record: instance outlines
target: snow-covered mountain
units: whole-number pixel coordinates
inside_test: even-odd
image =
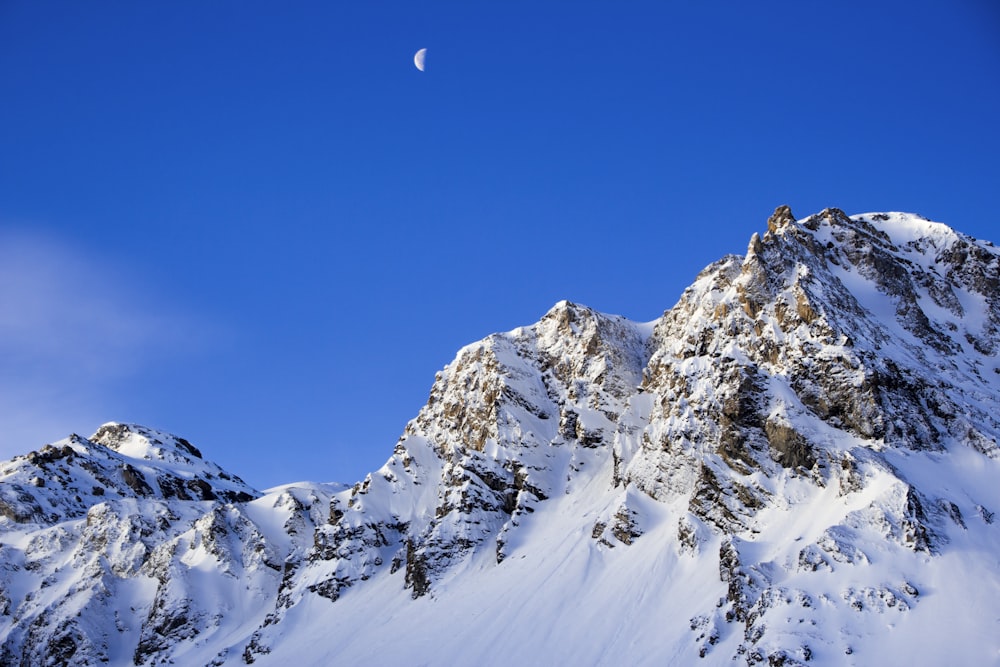
[[[916,216],[897,213],[848,216],[834,208],[798,221],[781,206],[742,256],[728,256],[709,266],[660,319],[644,325],[561,301],[537,323],[469,345],[435,379],[427,404],[407,426],[386,464],[353,486],[302,483],[259,492],[207,461],[184,439],[135,425],[105,424],[89,439],[74,436],[0,466],[0,662],[13,665],[244,664],[563,664],[980,665],[1000,663],[1000,362],[1000,249]]]

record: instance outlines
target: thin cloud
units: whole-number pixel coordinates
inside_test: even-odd
[[[203,333],[196,335],[192,320],[169,310],[152,295],[143,291],[140,281],[112,257],[92,257],[57,240],[25,232],[0,230],[0,457],[6,458],[68,434],[72,428],[90,429],[109,417],[114,386],[163,360],[188,354],[206,343]]]

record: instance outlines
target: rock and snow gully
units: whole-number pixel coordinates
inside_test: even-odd
[[[385,465],[353,486],[300,482],[261,493],[208,461],[187,440],[137,425],[106,423],[89,440],[76,435],[0,465],[0,663],[14,665],[269,665],[364,660],[385,664],[769,664],[773,665],[996,664],[1000,658],[1000,448],[1000,250],[935,223],[901,212],[848,216],[834,208],[800,220],[781,206],[742,256],[727,256],[706,268],[661,319],[642,324],[561,301],[537,323],[467,345],[435,379],[427,404],[407,426]]]

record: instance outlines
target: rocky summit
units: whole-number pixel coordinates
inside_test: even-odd
[[[895,212],[849,216],[834,208],[799,220],[781,206],[742,256],[727,256],[706,268],[662,318],[643,324],[560,301],[536,323],[468,345],[435,378],[427,404],[405,429],[385,465],[353,486],[304,482],[259,492],[217,466],[185,439],[136,425],[107,423],[88,439],[76,435],[0,465],[0,663],[7,665],[467,664],[746,665],[996,664],[1000,656],[1000,378],[1000,249],[919,217]]]

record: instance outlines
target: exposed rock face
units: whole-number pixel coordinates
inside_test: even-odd
[[[849,217],[835,208],[797,221],[788,207],[779,207],[744,256],[728,256],[707,267],[662,318],[644,325],[561,301],[537,323],[466,346],[436,378],[426,405],[408,425],[385,466],[352,487],[310,484],[262,496],[208,462],[187,441],[133,426],[107,425],[89,440],[75,437],[10,462],[0,473],[0,524],[6,567],[0,571],[0,662],[15,664],[152,664],[172,660],[194,664],[278,663],[300,655],[316,660],[355,658],[349,641],[331,637],[325,650],[289,638],[362,614],[368,598],[393,601],[395,614],[430,600],[449,610],[466,609],[454,591],[518,571],[516,597],[534,600],[515,616],[486,600],[488,615],[525,629],[548,603],[523,584],[535,569],[558,579],[577,562],[587,570],[560,609],[595,603],[624,612],[640,602],[619,599],[637,576],[659,595],[640,594],[660,642],[629,641],[595,621],[585,632],[633,653],[615,659],[804,664],[816,658],[870,660],[879,641],[851,629],[888,623],[906,626],[912,607],[943,604],[921,593],[920,572],[963,553],[998,553],[1000,543],[993,520],[1000,498],[990,485],[968,482],[1000,473],[1000,251],[935,223],[903,213]],[[493,661],[519,656],[516,645],[494,646]],[[455,639],[444,630],[435,635],[438,649]],[[499,639],[502,622],[481,625]],[[618,581],[614,567],[638,574]],[[614,597],[600,592],[617,581]],[[7,591],[31,591],[23,600]]]
[[[768,230],[770,233],[774,233],[786,226],[796,221],[791,211],[790,206],[783,205],[776,208],[774,212],[767,222]]]

